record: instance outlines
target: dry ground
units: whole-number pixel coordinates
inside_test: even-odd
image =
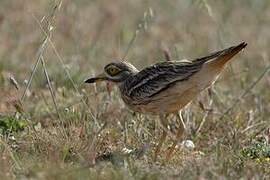
[[[268,179],[270,175],[270,127],[270,77],[266,70],[270,63],[269,57],[270,49],[270,0],[249,0],[227,1],[205,0],[181,0],[173,1],[151,0],[146,1],[140,0],[76,0],[63,0],[61,8],[57,9],[53,19],[49,21],[53,27],[50,40],[44,43],[45,34],[40,26],[47,28],[49,17],[55,3],[47,0],[0,0],[0,159],[0,178],[9,179],[172,179]],[[124,57],[138,68],[142,68],[153,63],[164,60],[164,49],[170,53],[172,59],[194,58],[205,55],[210,52],[236,44],[242,41],[248,42],[248,47],[232,61],[209,93],[205,92],[182,111],[188,128],[185,138],[195,142],[195,149],[189,150],[183,148],[179,145],[171,161],[164,162],[164,154],[170,145],[172,140],[167,141],[157,162],[152,161],[153,147],[158,141],[161,131],[158,125],[157,117],[136,114],[127,109],[119,98],[117,88],[104,83],[96,86],[87,86],[82,83],[84,79],[100,71],[104,65],[114,59],[120,59]],[[20,101],[40,52],[42,53],[51,82],[57,108],[57,112],[41,64],[39,65],[24,99]],[[10,80],[11,75],[18,81],[18,89],[14,86],[14,81]],[[175,128],[175,119],[171,117],[172,134]],[[48,48],[42,50],[42,44]]]

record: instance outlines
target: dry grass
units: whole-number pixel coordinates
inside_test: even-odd
[[[64,0],[61,7],[50,22],[54,28],[42,54],[46,66],[46,70],[52,83],[49,85],[40,63],[24,101],[20,101],[31,71],[37,59],[39,49],[44,40],[48,19],[38,22],[52,11],[54,3],[43,0],[14,1],[2,0],[0,4],[0,126],[0,177],[8,179],[139,179],[268,179],[270,172],[270,119],[270,76],[266,72],[260,81],[256,81],[269,65],[270,33],[270,4],[268,0],[216,1],[212,0],[174,1],[139,0],[93,1],[80,0],[76,1]],[[164,163],[164,156],[160,156],[157,162],[152,161],[153,147],[157,142],[161,131],[156,121],[157,117],[135,114],[125,107],[116,88],[103,84],[95,86],[86,86],[81,82],[90,75],[100,71],[103,66],[112,60],[124,57],[136,30],[139,31],[129,49],[126,58],[140,69],[150,64],[168,59],[163,55],[164,51],[170,54],[169,59],[193,58],[205,55],[209,52],[245,41],[249,44],[247,49],[232,61],[213,88],[209,96],[206,91],[184,110],[184,117],[187,123],[188,131],[185,139],[191,139],[195,144],[195,149],[190,151],[178,147],[171,161]],[[149,12],[150,7],[154,15],[143,20],[144,12]],[[11,74],[18,83],[19,89],[16,89],[10,78]],[[167,140],[163,152],[167,150],[172,141]],[[235,99],[238,103],[225,115],[226,110],[234,105]],[[126,148],[133,151],[129,154],[122,151]],[[175,118],[171,117],[172,130]],[[56,103],[54,105],[51,92]]]

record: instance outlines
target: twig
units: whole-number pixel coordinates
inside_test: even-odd
[[[171,61],[171,56],[168,49],[166,48],[164,48],[163,51],[164,56],[166,61]]]
[[[126,60],[125,59],[127,56],[129,51],[134,43],[136,39],[138,34],[139,34],[139,30],[137,29],[134,33],[131,40],[130,41],[124,54],[122,58],[122,60]]]
[[[220,118],[221,119],[223,119],[225,115],[227,115],[241,100],[243,98],[256,86],[265,75],[270,69],[270,64],[269,66],[265,68],[265,69],[254,82],[250,84],[248,88],[237,98],[234,102],[223,114]]]
[[[148,9],[148,10],[144,12],[144,16],[141,21],[138,25],[137,28],[134,33],[131,40],[130,41],[124,54],[122,58],[122,61],[124,61],[127,56],[129,51],[134,43],[138,35],[142,29],[147,29],[147,25],[149,21],[150,20],[151,20],[153,16],[153,12],[151,8]]]
[[[196,131],[196,135],[198,135],[198,134],[201,130],[206,121],[207,118],[211,112],[212,111],[206,111],[206,113],[205,113],[201,122],[197,130]],[[211,99],[209,103],[209,107],[211,107],[213,103],[213,99]]]
[[[44,73],[47,81],[48,85],[51,95],[53,102],[53,103],[55,107],[56,112],[60,121],[62,121],[58,107],[58,105],[57,105],[55,96],[51,82],[48,74],[45,62],[43,56],[41,56],[41,61],[43,68]]]
[[[49,41],[49,42],[53,50],[57,57],[57,58],[62,66],[62,69],[63,67],[65,73],[67,76],[73,87],[76,92],[76,93],[81,94],[79,91],[79,90],[72,78],[69,72],[68,68],[64,63],[64,61],[60,54],[58,52],[54,44],[50,38]],[[85,107],[88,113],[90,114],[98,128],[100,128],[100,125],[93,113],[89,110],[90,108],[87,104],[85,100],[81,97],[80,99],[81,101]]]
[[[50,14],[46,17],[43,17],[43,19],[45,19],[47,18],[46,30],[46,34],[48,34],[49,35],[45,37],[41,44],[37,53],[37,59],[28,81],[25,89],[21,98],[22,103],[24,99],[28,90],[29,89],[35,73],[39,64],[41,60],[41,57],[47,46],[46,47],[49,38],[50,38],[51,33],[52,29],[51,22],[53,19],[55,15],[56,11],[61,4],[61,2],[55,6],[54,7]]]
[[[245,133],[245,132],[250,130],[251,129],[261,125],[265,125],[267,123],[264,121],[257,123],[249,126],[245,128],[245,129],[241,131],[241,133]]]
[[[10,75],[9,78],[11,84],[18,90],[20,89],[20,87],[17,81],[14,77],[15,76]]]
[[[48,39],[48,37],[44,38],[44,39],[38,51],[37,59],[33,69],[31,73],[30,77],[28,81],[25,89],[21,98],[21,102],[23,102],[27,92],[30,86],[33,79],[34,75],[41,60],[41,57],[43,53],[46,48],[47,43]]]
[[[64,71],[67,76],[73,87],[76,92],[76,93],[80,94],[79,90],[72,78],[69,72],[68,68],[64,63],[64,61],[62,57],[57,50],[55,46],[50,37],[44,29],[41,24],[37,19],[35,16],[33,17],[37,20],[36,21],[39,25],[41,30],[42,30],[46,37],[48,37],[48,40],[54,52],[57,57],[57,58],[61,65],[64,70]],[[87,111],[91,116],[94,120],[94,121],[98,128],[100,128],[100,126],[96,118],[93,114],[89,109],[90,108],[87,104],[83,98],[80,98],[81,101],[85,107]]]

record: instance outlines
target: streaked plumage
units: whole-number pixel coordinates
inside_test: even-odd
[[[84,82],[91,83],[101,80],[106,80],[115,82],[119,87],[123,101],[133,110],[138,112],[156,114],[163,114],[176,113],[190,102],[202,91],[211,85],[215,81],[227,62],[235,55],[248,45],[244,42],[241,44],[213,53],[208,56],[188,61],[169,61],[157,63],[142,70],[138,71],[134,66],[127,62],[114,62],[105,66],[104,73],[94,78],[90,78]]]

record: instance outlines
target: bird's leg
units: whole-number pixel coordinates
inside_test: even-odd
[[[176,145],[177,145],[178,140],[182,137],[185,131],[186,127],[184,122],[183,119],[181,112],[181,111],[176,114],[179,120],[179,127],[177,131],[176,137],[173,142],[172,146],[170,147],[168,152],[166,156],[166,161],[170,160],[170,159],[172,155]]]
[[[162,128],[162,135],[158,144],[155,151],[154,158],[154,162],[156,161],[157,157],[160,152],[162,146],[167,136],[167,124],[168,126],[167,120],[167,116],[165,115],[160,115],[160,120]]]

